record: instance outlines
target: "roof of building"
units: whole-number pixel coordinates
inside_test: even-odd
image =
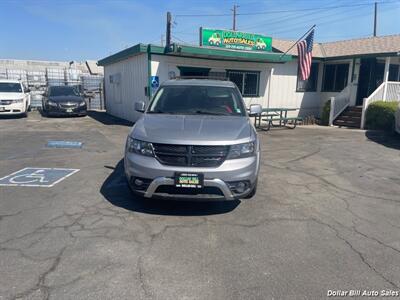
[[[267,62],[282,63],[293,60],[292,59],[291,55],[282,56],[280,53],[256,51],[255,52],[249,51],[241,51],[210,47],[188,46],[189,45],[172,44],[172,48],[168,50],[164,47],[153,45],[138,44],[114,54],[98,61],[98,65],[103,66],[110,64],[144,53],[164,55],[183,57],[202,58],[223,60],[232,61],[259,62]]]
[[[283,63],[292,60],[292,56],[297,56],[297,51],[296,47],[292,47],[283,58],[280,53],[286,52],[290,47],[294,45],[295,41],[291,40],[272,39],[273,52],[263,52],[241,51],[218,48],[193,46],[173,44],[172,50],[168,51],[163,47],[154,45],[138,44],[126,49],[100,60],[97,65],[102,66],[110,64],[143,53],[157,54],[188,57],[194,57],[223,60],[228,60],[252,62],[268,62]],[[363,38],[321,43],[314,42],[313,49],[313,57],[323,59],[352,57],[374,55],[398,55],[400,52],[400,34],[384,36]]]
[[[207,86],[228,87],[235,87],[235,84],[232,82],[227,80],[223,80],[203,79],[194,79],[176,78],[178,79],[173,79],[163,82],[162,86],[168,85],[172,85],[176,86],[177,85],[202,86]]]
[[[393,35],[346,40],[323,43],[314,43],[313,48],[313,57],[320,58],[333,58],[355,56],[386,54],[392,54],[397,55],[400,51],[400,34],[396,35]],[[273,39],[272,42],[272,47],[279,52],[286,52],[296,41]],[[294,46],[287,54],[297,56],[297,50]]]

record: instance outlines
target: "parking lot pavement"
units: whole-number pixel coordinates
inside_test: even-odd
[[[25,168],[54,168],[79,170],[50,187],[0,186],[0,298],[55,299],[234,299],[326,298],[328,290],[400,290],[400,142],[398,138],[362,131],[308,126],[290,130],[278,129],[260,133],[262,144],[262,164],[257,197],[242,202],[200,203],[149,201],[136,198],[130,194],[123,176],[122,158],[125,139],[131,127],[101,113],[82,118],[43,118],[33,111],[27,119],[0,119],[0,178]],[[71,149],[45,148],[48,140],[83,141],[83,148]],[[28,178],[38,181],[44,173],[40,171]],[[54,181],[65,173],[54,174]]]

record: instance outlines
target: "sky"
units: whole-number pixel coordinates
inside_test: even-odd
[[[232,29],[232,10],[234,4],[238,5],[237,30],[247,32],[264,34],[273,38],[290,39],[296,40],[315,23],[315,42],[323,42],[371,36],[373,31],[373,0],[236,0],[167,0],[140,1],[132,0],[0,0],[0,18],[2,26],[0,44],[0,59],[21,59],[71,61],[98,60],[138,43],[147,43],[160,44],[165,35],[166,12],[171,11],[173,22],[172,34],[174,42],[198,45],[200,27],[223,29]],[[400,0],[376,0],[378,5],[377,35],[400,34]]]

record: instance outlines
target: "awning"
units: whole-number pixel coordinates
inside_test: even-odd
[[[258,62],[267,63],[284,63],[293,60],[292,55],[286,55],[284,56],[280,53],[256,51],[242,51],[225,49],[221,49],[214,47],[206,47],[192,46],[176,44],[172,44],[170,48],[153,45],[138,44],[134,46],[107,57],[99,61],[98,65],[103,66],[111,64],[128,58],[139,54],[144,53],[163,55],[182,57],[195,58],[230,61]]]

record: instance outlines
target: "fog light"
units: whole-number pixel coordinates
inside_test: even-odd
[[[143,181],[139,179],[135,179],[134,182],[135,185],[137,186],[141,186],[145,183]]]
[[[246,189],[247,186],[245,182],[240,182],[236,185],[236,189],[238,193],[243,193]]]

